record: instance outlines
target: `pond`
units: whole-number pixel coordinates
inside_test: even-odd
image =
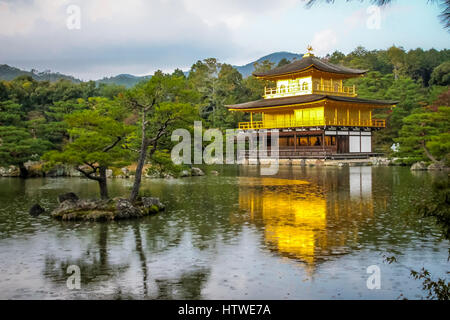
[[[32,218],[27,211],[37,201],[49,211],[56,206],[58,194],[73,191],[82,197],[91,198],[98,194],[96,183],[82,178],[43,178],[23,180],[15,178],[0,178],[0,299],[345,299],[419,299],[425,296],[420,281],[411,278],[408,270],[426,268],[434,275],[446,278],[449,265],[447,261],[449,242],[442,239],[441,232],[430,219],[421,219],[414,211],[414,203],[429,197],[432,182],[443,177],[425,172],[415,173],[404,167],[281,167],[277,176],[260,176],[257,166],[225,166],[216,168],[221,175],[167,180],[160,179],[144,180],[143,189],[162,200],[167,206],[167,212],[139,220],[104,223],[55,221],[47,215]],[[126,179],[110,180],[110,195],[115,196],[128,194],[133,181]],[[80,267],[80,289],[72,290],[67,286],[68,266]],[[368,266],[376,266],[380,269],[380,289],[368,289]],[[398,263],[387,264],[383,257],[395,255]]]

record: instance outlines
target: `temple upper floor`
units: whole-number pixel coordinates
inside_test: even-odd
[[[263,72],[258,72],[252,73],[256,78],[275,82],[277,86],[271,87],[266,87],[264,93],[264,98],[268,99],[313,94],[321,94],[338,96],[357,97],[356,86],[345,86],[343,80],[364,75],[368,70],[354,69],[329,63],[328,61],[317,58],[311,52],[313,48],[309,47],[308,52],[302,59],[294,61],[288,64]]]
[[[311,76],[307,76],[305,77],[300,77],[292,79],[281,79],[276,81],[276,87],[265,87],[264,96],[265,99],[277,98],[310,94],[329,94],[339,96],[357,97],[355,85],[349,86],[345,86],[342,79],[331,79],[318,78]]]

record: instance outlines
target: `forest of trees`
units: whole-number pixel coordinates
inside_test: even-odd
[[[168,75],[157,71],[152,78],[129,89],[116,85],[91,82],[74,83],[64,79],[56,82],[37,81],[28,76],[21,76],[11,81],[0,81],[0,166],[14,165],[20,168],[22,177],[28,176],[24,165],[27,161],[45,159],[49,164],[69,163],[87,177],[102,177],[106,168],[139,161],[139,148],[145,148],[150,159],[160,157],[171,149],[170,133],[173,128],[180,127],[191,128],[194,120],[202,120],[205,128],[236,128],[239,121],[249,120],[245,114],[228,112],[225,105],[261,99],[266,83],[251,76],[244,78],[232,65],[220,63],[214,57],[194,63],[187,76],[179,69]],[[369,71],[365,77],[347,80],[351,84],[356,84],[359,97],[400,101],[394,110],[380,110],[378,116],[387,119],[387,127],[375,136],[375,149],[393,157],[392,145],[399,144],[399,151],[394,156],[405,158],[405,162],[449,160],[450,146],[449,140],[450,94],[450,50],[426,50],[418,49],[406,51],[402,48],[394,46],[386,50],[369,50],[359,47],[347,55],[337,51],[325,57],[329,62]],[[267,70],[277,66],[267,60],[255,65],[257,71]],[[290,63],[284,58],[278,65]]]
[[[450,131],[449,116],[450,97],[449,92],[450,50],[445,49],[440,51],[432,49],[426,51],[419,48],[414,50],[406,51],[402,48],[393,46],[387,50],[378,50],[368,51],[360,46],[347,55],[337,51],[326,57],[330,62],[369,71],[365,77],[349,80],[349,84],[356,84],[358,97],[400,101],[394,110],[381,111],[376,117],[387,119],[387,128],[378,132],[375,136],[375,147],[377,151],[392,155],[392,144],[399,144],[400,149],[396,156],[406,158],[405,162],[409,164],[418,160],[434,161],[427,155],[429,147],[433,149],[435,159],[443,160],[449,153],[450,149],[445,135]],[[442,141],[440,150],[436,149],[434,141]],[[427,129],[426,123],[432,124],[432,130],[422,131]],[[419,139],[418,134],[423,134],[425,139]],[[431,117],[435,117],[435,122],[427,120]]]

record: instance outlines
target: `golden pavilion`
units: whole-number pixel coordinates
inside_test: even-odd
[[[368,70],[353,69],[329,63],[316,57],[312,53],[312,48],[308,46],[308,53],[301,59],[265,72],[256,72],[252,74],[257,78],[277,83],[273,88],[265,88],[263,99],[240,104],[226,106],[231,111],[250,113],[250,122],[239,122],[239,129],[258,131],[268,129],[276,130],[279,134],[279,158],[320,158],[338,156],[343,157],[368,156],[372,155],[372,132],[385,127],[385,120],[373,118],[373,109],[393,107],[397,102],[389,101],[373,100],[358,98],[355,85],[351,86],[344,85],[344,80],[355,77],[363,76]]]

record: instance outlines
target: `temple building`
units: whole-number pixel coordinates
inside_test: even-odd
[[[308,46],[308,53],[301,59],[265,72],[258,72],[252,73],[256,78],[271,81],[277,84],[272,88],[265,88],[263,99],[240,104],[226,106],[230,111],[250,113],[250,122],[239,122],[239,130],[262,130],[271,129],[279,132],[279,158],[317,158],[336,157],[346,158],[369,156],[373,153],[372,142],[372,133],[385,127],[385,120],[373,118],[373,110],[379,108],[392,108],[397,102],[363,99],[357,97],[356,86],[344,86],[344,80],[362,76],[368,71],[349,68],[332,64],[315,57],[312,53],[312,48]]]

